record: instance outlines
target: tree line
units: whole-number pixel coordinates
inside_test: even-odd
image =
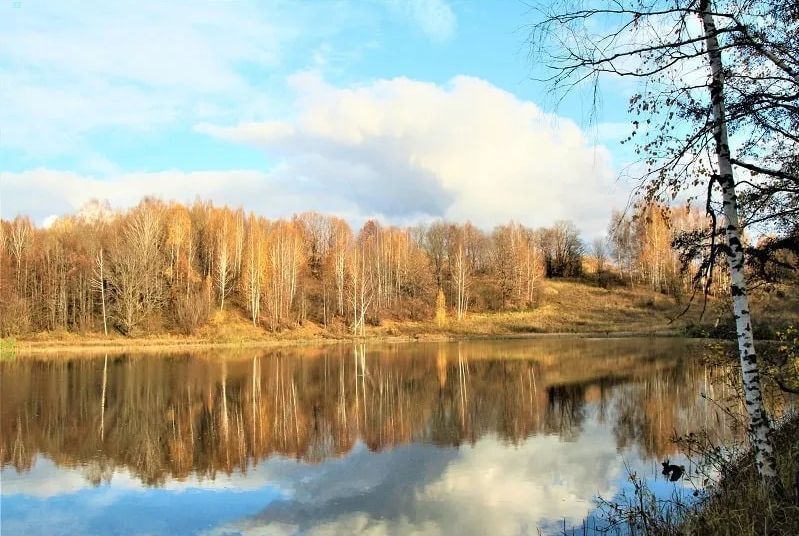
[[[706,215],[689,205],[668,206],[652,202],[643,204],[630,214],[617,211],[612,212],[606,239],[595,242],[593,248],[598,270],[602,272],[606,262],[610,261],[615,269],[615,274],[628,284],[642,284],[657,292],[668,294],[680,302],[694,291],[706,289],[709,294],[715,297],[727,295],[729,285],[729,273],[725,265],[717,263],[707,270],[702,248],[686,248],[686,243],[693,241],[696,234],[704,234],[708,223]]]
[[[75,215],[60,218],[48,228],[38,228],[26,217],[0,222],[0,330],[4,336],[42,331],[96,332],[129,334],[176,330],[190,335],[207,323],[216,311],[235,309],[244,312],[253,324],[275,332],[311,322],[337,333],[364,334],[366,325],[377,325],[383,320],[461,319],[471,311],[500,311],[530,309],[540,301],[539,286],[543,278],[580,277],[586,269],[597,274],[600,284],[649,285],[653,290],[680,298],[695,286],[698,263],[682,258],[671,246],[680,234],[703,227],[703,215],[688,209],[650,205],[631,215],[613,212],[607,238],[596,241],[589,253],[573,223],[562,220],[549,227],[534,229],[512,222],[486,232],[469,223],[459,224],[441,221],[401,229],[369,220],[356,232],[341,218],[308,212],[286,219],[270,220],[253,213],[199,201],[190,206],[148,198],[128,211],[113,211],[105,204],[93,201]],[[715,288],[723,289],[724,269],[716,266]]]
[[[574,224],[564,221],[547,228],[533,229],[512,222],[485,233],[469,223],[457,224],[442,221],[406,228],[387,226],[370,219],[356,232],[341,218],[310,212],[272,221],[252,213],[199,201],[189,206],[148,198],[129,211],[113,211],[105,204],[93,202],[75,215],[60,218],[48,228],[36,227],[26,216],[0,224],[0,328],[5,335],[58,330],[131,334],[174,328],[190,334],[207,322],[215,310],[241,308],[253,324],[277,331],[310,321],[334,330],[362,335],[366,325],[385,319],[423,319],[432,317],[438,292],[443,293],[449,314],[459,319],[472,310],[490,311],[529,307],[534,301],[540,278],[580,276],[582,269],[583,245]]]

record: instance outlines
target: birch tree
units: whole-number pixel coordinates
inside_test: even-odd
[[[232,250],[233,234],[233,230],[231,229],[234,225],[227,210],[223,210],[220,215],[216,232],[214,249],[215,253],[214,260],[214,276],[219,296],[219,307],[221,312],[224,309],[225,299],[231,290],[231,279],[233,278],[236,255]]]
[[[300,230],[295,222],[280,221],[272,225],[268,239],[269,257],[267,279],[267,298],[273,323],[282,322],[291,310],[295,300],[302,261],[303,250]]]
[[[32,232],[32,225],[29,218],[25,217],[18,217],[12,222],[8,240],[10,245],[10,249],[16,265],[15,275],[16,275],[17,286],[20,287],[21,276],[23,272],[22,267],[22,263],[27,249],[30,243]]]
[[[106,266],[103,248],[101,246],[95,258],[94,269],[94,274],[93,282],[95,289],[99,291],[101,300],[101,307],[104,335],[108,335],[107,317],[106,310],[105,282]]]
[[[451,273],[454,290],[456,318],[458,320],[462,320],[466,314],[468,307],[471,269],[468,257],[467,230],[464,228],[453,227],[452,236],[450,241],[451,249],[449,253]]]
[[[264,230],[265,222],[260,221],[255,215],[250,215],[247,220],[247,224],[242,276],[241,280],[246,306],[253,324],[257,326],[260,316],[260,309],[262,300],[265,275],[266,257]]]
[[[333,268],[335,275],[335,280],[338,314],[344,317],[345,311],[345,297],[346,269],[348,253],[352,243],[352,232],[346,222],[335,217],[332,222],[331,241],[329,251],[332,258]]]
[[[641,90],[630,98],[630,112],[636,116],[630,136],[623,141],[635,143],[641,170],[640,198],[645,202],[673,199],[678,193],[687,191],[692,200],[704,196],[708,225],[707,269],[711,269],[717,255],[726,255],[750,433],[758,469],[767,487],[779,488],[770,432],[771,425],[763,403],[748,300],[738,189],[773,184],[779,177],[795,178],[790,163],[795,161],[799,139],[791,128],[799,116],[799,58],[794,54],[797,17],[785,1],[673,0],[657,4],[631,0],[581,3],[563,2],[541,5],[530,35],[533,52],[552,70],[546,78],[560,95],[580,87],[594,90],[609,76],[642,81]],[[723,229],[722,243],[716,243],[718,228]]]
[[[190,216],[187,210],[183,205],[175,204],[170,207],[167,215],[166,230],[166,244],[169,249],[170,261],[170,274],[174,283],[177,283],[180,272],[179,268],[181,257],[181,252],[186,242],[191,242],[191,221]],[[190,249],[191,245],[186,249]],[[188,253],[190,259],[190,251]]]
[[[349,299],[352,311],[352,331],[354,336],[364,336],[366,316],[368,310],[372,303],[375,292],[373,275],[368,269],[366,248],[364,242],[362,241],[351,249],[347,261],[349,280]]]

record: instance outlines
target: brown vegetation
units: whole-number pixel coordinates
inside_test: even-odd
[[[679,258],[670,246],[678,234],[701,226],[701,217],[692,211],[649,206],[633,217],[614,216],[607,241],[595,241],[592,256],[585,255],[576,227],[565,221],[537,231],[511,222],[488,233],[471,226],[439,222],[412,228],[385,227],[370,219],[356,235],[342,219],[307,212],[288,220],[269,221],[253,214],[200,202],[187,206],[147,199],[128,212],[116,213],[102,206],[59,220],[50,229],[35,228],[27,218],[3,221],[0,280],[0,335],[20,337],[34,345],[82,343],[153,344],[153,338],[172,344],[218,343],[358,337],[500,336],[548,332],[676,331],[680,326],[698,321],[698,308],[671,324],[696,283],[697,264]],[[710,290],[713,295],[723,294],[725,271],[717,267]],[[778,317],[786,308],[771,305],[771,317]],[[716,313],[713,329],[729,322]]]

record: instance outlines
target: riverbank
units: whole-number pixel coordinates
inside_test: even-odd
[[[188,337],[124,338],[81,337],[73,339],[8,341],[1,353],[12,353],[16,355],[70,352],[85,353],[102,353],[135,351],[140,353],[202,349],[266,348],[275,347],[316,346],[331,344],[373,343],[447,342],[473,340],[527,339],[582,338],[682,337],[682,332],[665,330],[659,331],[643,330],[641,331],[568,332],[496,334],[467,334],[425,333],[412,336],[400,335],[369,335],[362,337],[275,338],[253,339],[244,339],[236,341],[220,341],[206,340]]]
[[[799,476],[799,418],[795,415],[774,432],[774,446],[780,478],[785,489],[784,497],[776,497],[766,494],[751,455],[738,464],[739,470],[732,473],[722,483],[718,492],[710,497],[695,514],[688,519],[684,526],[687,534],[732,534],[739,536],[770,534],[799,534],[799,488],[796,480]]]
[[[349,343],[353,341],[394,343],[414,341],[439,341],[502,338],[526,338],[576,336],[585,337],[672,336],[708,336],[699,321],[700,306],[695,306],[681,316],[684,307],[669,297],[640,287],[603,288],[587,280],[547,280],[541,284],[537,305],[529,310],[487,313],[470,313],[460,321],[450,317],[441,325],[431,320],[384,320],[378,325],[367,325],[364,336],[353,338],[342,321],[326,326],[308,322],[272,331],[263,326],[255,326],[247,318],[245,313],[234,306],[215,313],[209,322],[190,336],[169,331],[128,337],[116,333],[105,336],[101,333],[46,332],[6,340],[0,348],[0,353],[21,355],[38,353],[87,352],[93,353],[135,351],[140,352],[186,350],[205,348],[223,348],[292,346]],[[724,306],[712,301],[704,322],[718,322],[715,308]],[[787,318],[783,313],[791,308],[777,309],[779,319]]]
[[[268,347],[273,346],[348,343],[352,341],[375,342],[439,341],[490,338],[586,336],[678,335],[692,318],[687,317],[671,322],[680,310],[671,298],[641,288],[629,289],[625,288],[605,289],[584,281],[567,281],[548,281],[541,287],[539,304],[530,310],[492,313],[470,313],[461,321],[450,317],[441,325],[433,321],[384,320],[378,325],[367,325],[363,337],[353,338],[341,321],[328,327],[309,322],[273,331],[252,324],[242,310],[232,307],[215,313],[207,324],[191,336],[168,332],[127,337],[120,334],[47,332],[17,338],[11,346],[19,356],[29,353],[139,351],[184,350],[214,347]]]
[[[717,487],[706,498],[690,508],[682,520],[674,525],[665,512],[666,519],[651,519],[648,525],[651,529],[648,534],[668,536],[706,534],[745,536],[799,534],[799,490],[797,482],[799,467],[799,415],[793,414],[778,426],[774,432],[773,440],[779,475],[786,492],[781,496],[767,493],[762,485],[751,452],[739,460],[724,462],[726,475]]]

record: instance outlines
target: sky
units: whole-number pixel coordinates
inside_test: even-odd
[[[523,1],[421,0],[234,1],[36,2],[29,0],[0,0],[0,214],[6,220],[24,213],[41,226],[76,211],[91,199],[108,200],[114,208],[128,208],[147,195],[189,203],[198,198],[247,209],[274,219],[309,210],[339,215],[357,226],[369,217],[400,226],[442,218],[471,222],[485,229],[512,220],[536,227],[571,218],[586,237],[604,233],[612,209],[626,206],[632,185],[619,177],[631,160],[619,142],[627,133],[626,103],[632,88],[613,82],[603,85],[598,113],[592,115],[591,96],[579,90],[564,99],[536,78],[546,73],[529,55],[528,34],[536,15]]]

